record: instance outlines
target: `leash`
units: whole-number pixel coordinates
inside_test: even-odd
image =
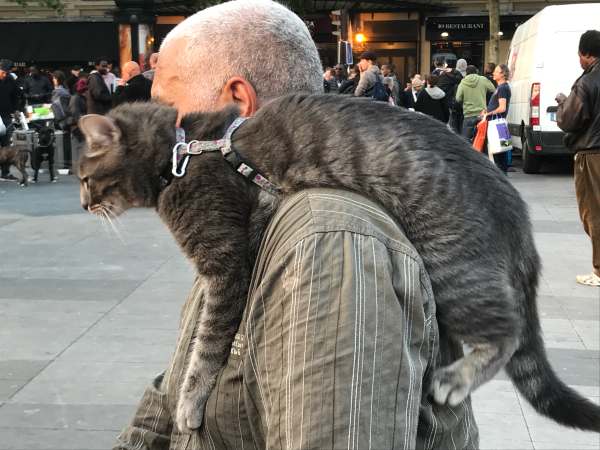
[[[231,140],[233,133],[248,119],[243,117],[238,117],[234,121],[228,128],[223,138],[217,140],[207,141],[203,141],[193,140],[188,143],[185,142],[185,131],[179,127],[176,131],[176,136],[177,142],[173,148],[172,165],[171,172],[173,176],[180,178],[184,176],[191,156],[212,152],[220,152],[225,159],[233,169],[258,186],[273,195],[280,194],[280,188],[271,182],[255,168],[251,162],[245,159],[233,148]]]

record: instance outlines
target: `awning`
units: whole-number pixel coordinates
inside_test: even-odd
[[[358,1],[336,0],[279,0],[284,4],[301,15],[320,12],[328,12],[333,10],[346,9],[353,12],[368,11],[435,11],[439,12],[447,10],[442,0],[378,0]],[[147,11],[153,11],[157,14],[181,14],[188,15],[216,3],[210,0],[116,0],[116,4],[121,10],[141,8]]]
[[[417,10],[428,11],[444,11],[448,9],[441,0],[411,0],[407,1],[401,0],[376,0],[358,1],[336,0],[310,0],[304,1],[300,0],[292,1],[290,3],[303,3],[306,10],[311,11],[327,11],[343,9],[347,9],[354,12],[367,11],[384,11],[388,12],[399,11],[413,11]]]
[[[71,61],[76,62],[93,61],[99,58],[105,58],[114,59],[118,54],[118,26],[113,22],[0,22],[0,35],[6,37],[0,40],[0,58],[7,58],[13,61],[31,62],[33,61],[42,63],[59,61],[64,62]]]

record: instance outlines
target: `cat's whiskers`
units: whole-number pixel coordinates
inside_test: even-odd
[[[107,226],[106,220],[104,216],[101,211],[102,210],[96,210],[92,213],[96,216],[100,218],[100,221],[102,225],[102,227],[105,233],[110,234],[108,228],[108,224]]]
[[[123,211],[119,208],[113,205],[107,205],[105,209],[112,219],[120,226],[122,226],[122,222],[120,220],[120,216]]]
[[[102,213],[105,218],[119,240],[124,244],[126,244],[125,240],[124,240],[122,235],[118,228],[113,221],[113,218],[110,216],[113,214],[109,207],[103,204],[102,207]],[[117,223],[119,224],[118,220]]]

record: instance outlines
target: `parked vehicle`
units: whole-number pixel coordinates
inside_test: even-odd
[[[582,73],[578,57],[578,45],[581,34],[590,29],[598,29],[600,25],[600,3],[548,6],[518,27],[512,40],[507,64],[511,70],[510,83],[512,94],[507,119],[512,137],[513,147],[522,150],[523,170],[527,173],[538,173],[545,155],[571,154],[563,143],[564,134],[558,127],[556,121],[556,94],[562,92],[568,95],[574,82]]]

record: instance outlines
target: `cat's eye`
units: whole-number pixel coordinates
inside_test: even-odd
[[[105,195],[110,193],[116,189],[117,185],[118,184],[114,183],[107,186],[103,189],[102,194]]]

